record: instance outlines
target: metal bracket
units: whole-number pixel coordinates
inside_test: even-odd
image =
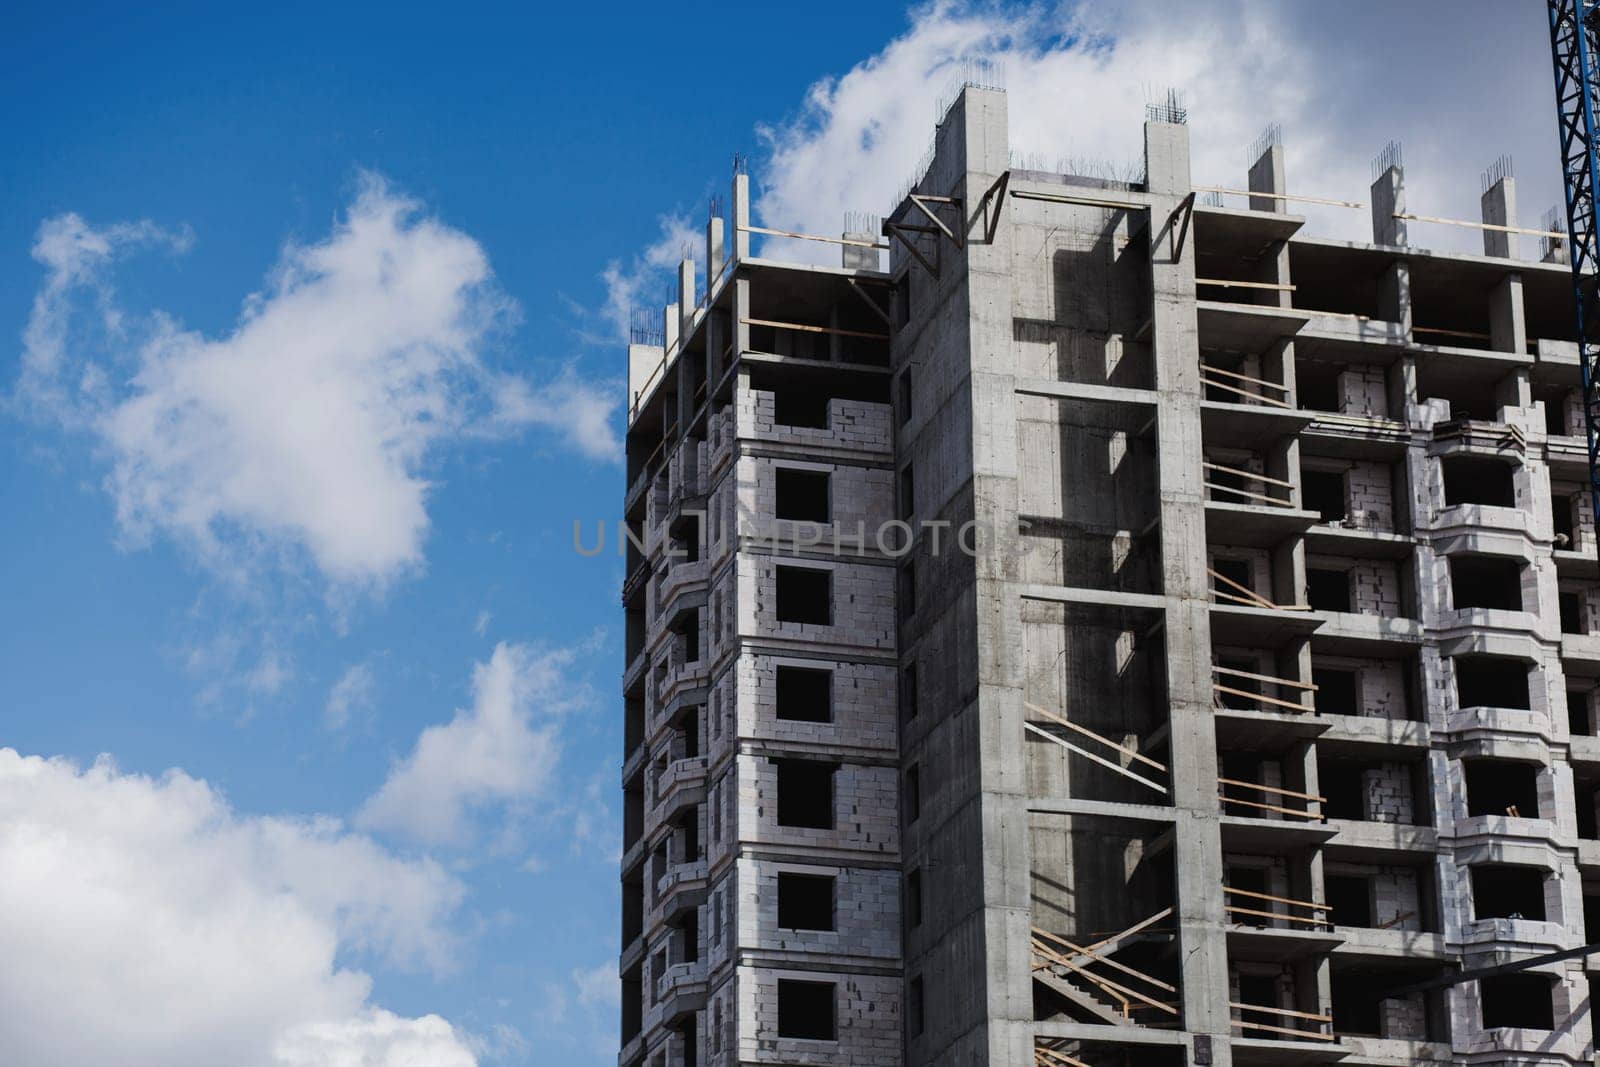
[[[938,230],[951,240],[958,250],[963,247],[963,239],[943,221],[929,205],[934,204],[954,205],[957,209],[958,217],[964,218],[963,202],[960,198],[935,196],[920,194],[908,194],[908,200],[928,218]]]
[[[1197,193],[1191,190],[1179,203],[1169,215],[1163,228],[1164,231],[1170,232],[1172,225],[1181,212],[1183,217],[1176,242],[1176,246],[1172,254],[1172,262],[1180,261],[1193,213]]]
[[[935,262],[930,263],[928,259],[916,245],[916,236],[908,237],[907,232],[914,235],[939,232],[932,227],[885,221],[883,230],[893,239],[898,239],[931,276],[937,279],[941,276],[942,254],[942,246],[935,242]]]
[[[888,326],[893,327],[893,323],[888,313],[881,308],[878,304],[858,283],[855,278],[846,278],[848,285],[869,308]]]
[[[988,215],[985,225],[985,243],[992,243],[999,226],[1000,209],[1005,202],[1005,195],[1009,184],[1010,172],[1008,169],[986,190],[979,204],[979,211]]]

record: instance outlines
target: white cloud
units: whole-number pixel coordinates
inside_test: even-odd
[[[112,1062],[132,1067],[243,1067],[473,1065],[465,1040],[440,1017],[401,1018],[369,1003],[370,978],[349,966],[350,958],[368,958],[390,966],[444,968],[452,963],[454,944],[446,925],[463,892],[459,883],[431,861],[403,861],[332,820],[249,816],[235,812],[205,783],[173,770],[159,779],[122,773],[105,758],[88,768],[0,749],[0,953],[0,1041],[8,1061],[43,1067],[85,1067]]]
[[[484,249],[369,173],[344,217],[320,243],[287,246],[262,291],[248,297],[232,331],[209,338],[158,312],[136,318],[119,311],[108,274],[113,261],[137,245],[172,239],[148,223],[95,229],[73,214],[44,222],[32,253],[47,270],[26,331],[18,403],[95,434],[110,463],[107,481],[125,538],[138,545],[157,533],[174,536],[219,570],[238,572],[274,554],[305,553],[330,584],[376,588],[421,565],[429,525],[427,468],[445,443],[542,427],[588,459],[610,461],[620,453],[611,418],[621,389],[564,372],[542,386],[495,369],[488,357],[515,318],[515,305],[495,286]]]
[[[429,844],[460,843],[468,836],[468,812],[491,804],[524,802],[543,793],[555,770],[560,746],[557,721],[560,714],[588,700],[587,689],[567,678],[565,670],[575,657],[575,650],[541,650],[525,645],[499,643],[488,661],[474,665],[472,707],[457,710],[451,723],[425,728],[411,753],[393,768],[380,789],[363,805],[357,820],[365,827],[399,832]]]
[[[620,1002],[620,985],[615,962],[606,960],[590,968],[581,968],[573,970],[571,977],[577,992],[577,1002],[586,1007],[610,1007]]]
[[[951,91],[968,60],[995,60],[1004,72],[1012,149],[1017,158],[1082,171],[1141,172],[1143,104],[1168,86],[1183,90],[1190,110],[1192,170],[1197,183],[1239,187],[1244,180],[1246,147],[1272,122],[1282,123],[1290,191],[1360,201],[1368,196],[1369,162],[1391,137],[1404,142],[1410,210],[1471,220],[1478,217],[1479,173],[1502,151],[1517,156],[1522,225],[1536,225],[1543,208],[1559,200],[1549,78],[1526,75],[1547,65],[1547,28],[1538,10],[1512,16],[1495,0],[1467,0],[1454,6],[1446,27],[1426,8],[1387,4],[1295,5],[1257,1],[1174,5],[1164,0],[1088,0],[1079,4],[1012,6],[942,2],[915,8],[907,31],[843,74],[813,83],[794,118],[758,129],[767,151],[758,176],[755,212],[763,225],[826,234],[840,232],[843,211],[884,212],[907,182],[931,142],[937,104]],[[1372,239],[1368,212],[1295,205],[1318,234],[1363,241]],[[1481,252],[1481,237],[1471,230],[1413,224],[1413,244]],[[837,261],[837,250],[805,242],[781,242],[784,257]],[[1483,51],[1491,41],[1498,59],[1493,64],[1462,64],[1459,56]],[[1406,40],[1404,63],[1371,41]]]
[[[325,723],[330,729],[339,730],[349,725],[352,715],[366,712],[372,709],[376,687],[376,676],[370,664],[360,663],[348,667],[332,686],[325,704]]]
[[[492,619],[492,613],[487,610],[480,610],[474,623],[473,630],[474,634],[480,637],[485,635]]]
[[[611,328],[611,336],[605,339],[614,344],[624,342],[628,335],[631,311],[636,308],[648,310],[653,316],[660,316],[663,305],[676,300],[676,270],[686,256],[696,262],[697,276],[703,278],[705,239],[686,214],[676,213],[658,217],[659,237],[628,261],[612,260],[600,274],[608,295],[601,315]]]

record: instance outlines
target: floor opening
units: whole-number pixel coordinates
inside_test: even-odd
[[[1466,504],[1512,508],[1516,506],[1512,471],[1512,467],[1504,461],[1477,457],[1460,456],[1442,460],[1446,507]]]
[[[835,879],[830,876],[780,872],[777,879],[778,901],[778,926],[785,929],[830,931],[835,929]]]
[[[1502,918],[1545,921],[1544,883],[1547,872],[1540,868],[1498,864],[1489,864],[1471,867],[1473,917],[1478,920]]]
[[[1521,581],[1523,562],[1514,558],[1487,556],[1454,556],[1449,558],[1453,607],[1457,610],[1475,608],[1523,611]]]
[[[835,983],[784,979],[778,979],[778,1037],[830,1041],[836,1040],[835,1019]]]
[[[1533,764],[1491,759],[1463,760],[1463,770],[1467,788],[1468,814],[1472,816],[1489,815],[1506,815],[1525,818],[1539,818],[1538,787],[1538,766]]]
[[[823,472],[781,467],[775,469],[775,517],[780,520],[825,524],[831,522],[830,491],[830,474]]]
[[[1480,979],[1482,1025],[1485,1029],[1502,1027],[1547,1030],[1553,1029],[1552,979],[1548,976],[1523,972]]]
[[[776,567],[776,621],[816,625],[831,625],[832,571],[825,569],[781,565]]]
[[[1454,657],[1458,703],[1459,707],[1496,707],[1523,710],[1530,710],[1529,670],[1525,661],[1504,657],[1480,655],[1464,655]]]
[[[782,720],[824,723],[832,721],[831,695],[833,674],[831,670],[778,665],[775,673],[776,717]]]
[[[836,764],[815,760],[791,759],[773,759],[777,772],[777,821],[779,826],[822,829],[834,828],[833,779]]]

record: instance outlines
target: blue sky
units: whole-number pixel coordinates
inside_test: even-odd
[[[1117,9],[813,4],[801,18],[781,6],[466,7],[280,6],[255,12],[22,4],[0,46],[0,189],[0,334],[9,340],[1,389],[0,658],[9,762],[0,762],[0,865],[27,872],[0,899],[0,950],[56,975],[55,1037],[27,1028],[37,1062],[202,1063],[332,1064],[338,1050],[433,1049],[438,1063],[614,1063],[621,640],[618,559],[574,556],[570,524],[614,517],[620,497],[621,316],[665,297],[668,272],[739,151],[751,154],[763,222],[834,231],[844,210],[882,211],[931,134],[934,104],[963,55],[998,56],[1007,63],[1014,145],[1046,156],[1126,160],[1136,151],[1139,95],[1163,80],[1191,93],[1198,178],[1237,181],[1241,148],[1268,121],[1284,121],[1292,189],[1361,196],[1367,160],[1389,136],[1405,139],[1416,211],[1471,218],[1478,169],[1515,150],[1528,223],[1555,197],[1541,18],[1507,29],[1488,4],[1462,4],[1446,31],[1375,4],[1340,12],[1340,38],[1307,9],[1208,5],[1158,24]],[[154,944],[169,956],[171,988],[217,987],[206,1022],[176,1033],[108,1018],[91,972],[136,974],[118,996],[137,1014],[161,1014],[163,990],[140,991]],[[1412,69],[1376,72],[1360,41],[1394,17],[1424,40]],[[0,984],[0,1040],[47,1008]],[[1454,57],[1492,37],[1506,68],[1463,72]],[[96,949],[66,952],[85,910],[108,917]]]

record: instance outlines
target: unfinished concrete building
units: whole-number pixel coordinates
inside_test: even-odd
[[[1399,152],[1377,161],[1370,244],[1308,234],[1275,136],[1264,137],[1233,202],[1196,195],[1183,113],[1169,104],[1148,116],[1143,180],[1119,182],[1014,167],[1003,92],[968,85],[944,115],[926,171],[877,233],[845,232],[837,268],[753,257],[746,178],[708,227],[704,293],[687,262],[662,326],[641,328],[629,356],[621,1065],[848,1064],[1570,1064],[1595,1062],[1585,958],[1459,982],[1452,975],[1600,940],[1600,597],[1567,269],[1558,246],[1521,260],[1510,229],[1484,229],[1484,255],[1441,254],[1411,244]],[[1515,229],[1513,180],[1503,169],[1486,175],[1482,222]]]

